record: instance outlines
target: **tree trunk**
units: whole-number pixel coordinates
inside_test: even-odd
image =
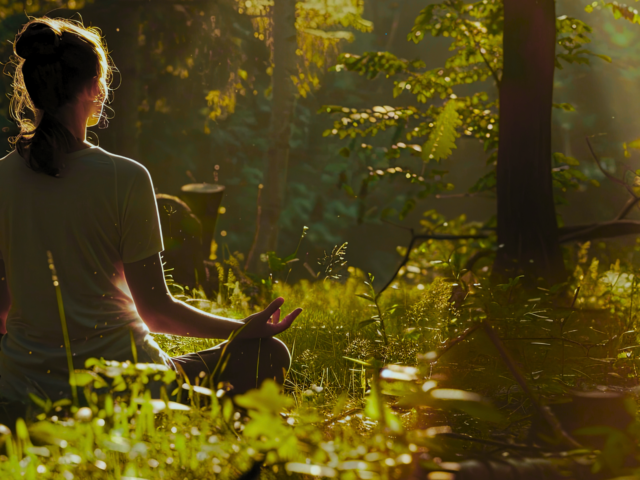
[[[554,0],[504,0],[504,66],[500,89],[500,131],[497,170],[497,221],[498,251],[493,269],[494,277],[504,279],[524,274],[528,283],[535,283],[541,278],[551,284],[564,281],[565,273],[558,237],[558,229],[553,198],[551,170],[551,120],[556,33]]]
[[[296,74],[296,55],[297,43],[295,23],[295,0],[275,0],[272,11],[273,45],[272,105],[270,124],[270,144],[267,155],[266,173],[260,197],[256,235],[247,262],[248,270],[255,272],[266,272],[266,265],[260,261],[260,256],[266,252],[276,250],[278,239],[278,223],[284,203],[286,179],[289,154],[289,144],[296,92],[291,76]]]

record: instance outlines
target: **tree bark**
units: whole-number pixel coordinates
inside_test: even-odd
[[[265,273],[267,267],[260,259],[261,254],[276,250],[278,241],[278,222],[284,205],[286,181],[290,146],[291,125],[297,92],[291,78],[296,72],[296,55],[297,43],[295,23],[295,0],[275,0],[272,11],[273,47],[272,106],[270,125],[270,144],[267,155],[267,164],[265,170],[264,184],[261,192],[256,235],[247,263],[249,271]]]
[[[497,171],[497,222],[498,250],[493,268],[494,277],[504,279],[524,274],[528,282],[535,283],[541,278],[552,284],[565,280],[565,271],[559,243],[551,174],[551,120],[556,33],[554,0],[504,0],[504,65],[500,88],[500,132]]]

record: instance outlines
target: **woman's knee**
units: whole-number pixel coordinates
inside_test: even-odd
[[[290,368],[291,362],[291,355],[286,345],[280,340],[276,338],[263,338],[260,343],[261,359],[266,356],[267,360],[276,368],[287,370]]]

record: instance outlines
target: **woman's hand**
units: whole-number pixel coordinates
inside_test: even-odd
[[[243,321],[246,325],[240,333],[237,338],[245,339],[254,338],[265,338],[272,337],[288,329],[296,318],[301,312],[302,308],[296,308],[280,321],[280,308],[284,302],[284,298],[280,297],[272,302],[265,310],[251,315]]]

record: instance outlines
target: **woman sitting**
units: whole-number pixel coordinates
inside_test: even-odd
[[[72,21],[46,18],[31,19],[15,37],[14,52],[18,56],[11,110],[22,132],[13,140],[16,149],[0,161],[0,333],[4,333],[0,349],[0,397],[10,401],[28,401],[29,392],[54,399],[70,396],[69,371],[57,292],[59,287],[74,368],[84,368],[85,360],[93,356],[118,361],[133,360],[132,338],[139,362],[160,362],[186,375],[193,384],[201,372],[210,373],[219,361],[222,346],[172,359],[158,347],[149,332],[206,338],[226,338],[245,322],[207,314],[172,298],[165,284],[161,256],[163,245],[152,181],[146,168],[133,160],[115,155],[86,142],[86,128],[100,122],[112,72],[100,32]],[[280,319],[281,298],[276,299],[263,311],[247,318],[252,320],[228,348],[231,357],[220,379],[233,384],[235,394],[257,387],[263,379],[273,378],[282,383],[291,360],[286,346],[273,336],[287,329],[302,310],[297,309]]]

